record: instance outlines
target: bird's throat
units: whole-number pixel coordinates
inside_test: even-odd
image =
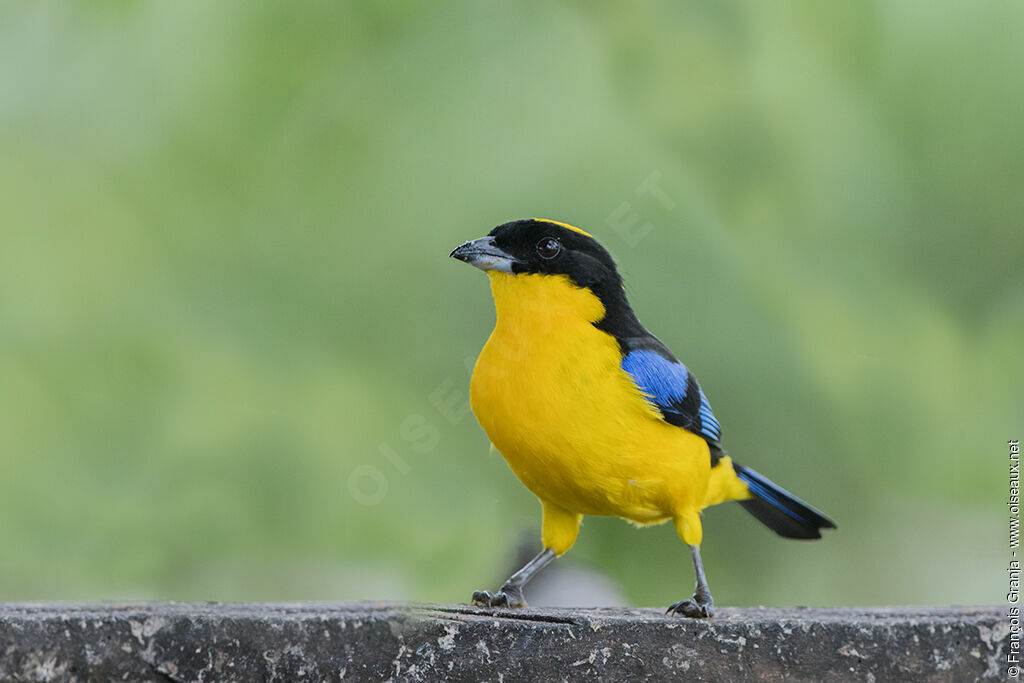
[[[529,329],[533,332],[542,332],[553,327],[596,323],[605,317],[605,308],[598,296],[589,289],[578,287],[566,275],[524,274],[514,275],[492,271],[488,273],[495,305],[498,328],[511,326],[520,329]]]

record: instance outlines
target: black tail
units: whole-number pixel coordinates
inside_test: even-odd
[[[748,512],[770,529],[783,537],[801,539],[816,539],[821,537],[820,528],[836,528],[835,524],[822,513],[778,486],[764,476],[749,468],[733,463],[733,467],[738,477],[747,484],[753,498],[745,500],[738,501]]]

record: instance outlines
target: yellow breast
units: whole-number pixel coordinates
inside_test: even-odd
[[[665,423],[621,368],[621,353],[616,339],[592,325],[604,316],[603,303],[589,290],[575,287],[566,276],[489,273],[497,314],[496,327],[477,361],[471,383],[471,407],[489,437],[523,483],[541,499],[576,513],[620,516],[641,523],[650,523],[702,508],[709,475],[708,447],[702,438]]]

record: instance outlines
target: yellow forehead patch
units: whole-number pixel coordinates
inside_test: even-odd
[[[589,237],[593,237],[590,234],[576,227],[563,222],[547,219],[534,218],[533,220],[551,223],[565,228],[586,236]]]

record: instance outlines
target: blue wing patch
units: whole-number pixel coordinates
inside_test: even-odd
[[[623,358],[621,366],[632,378],[638,387],[660,411],[666,422],[686,429],[716,444],[721,440],[721,428],[713,413],[707,398],[692,374],[681,362],[667,358],[658,352],[645,349],[629,351]]]

